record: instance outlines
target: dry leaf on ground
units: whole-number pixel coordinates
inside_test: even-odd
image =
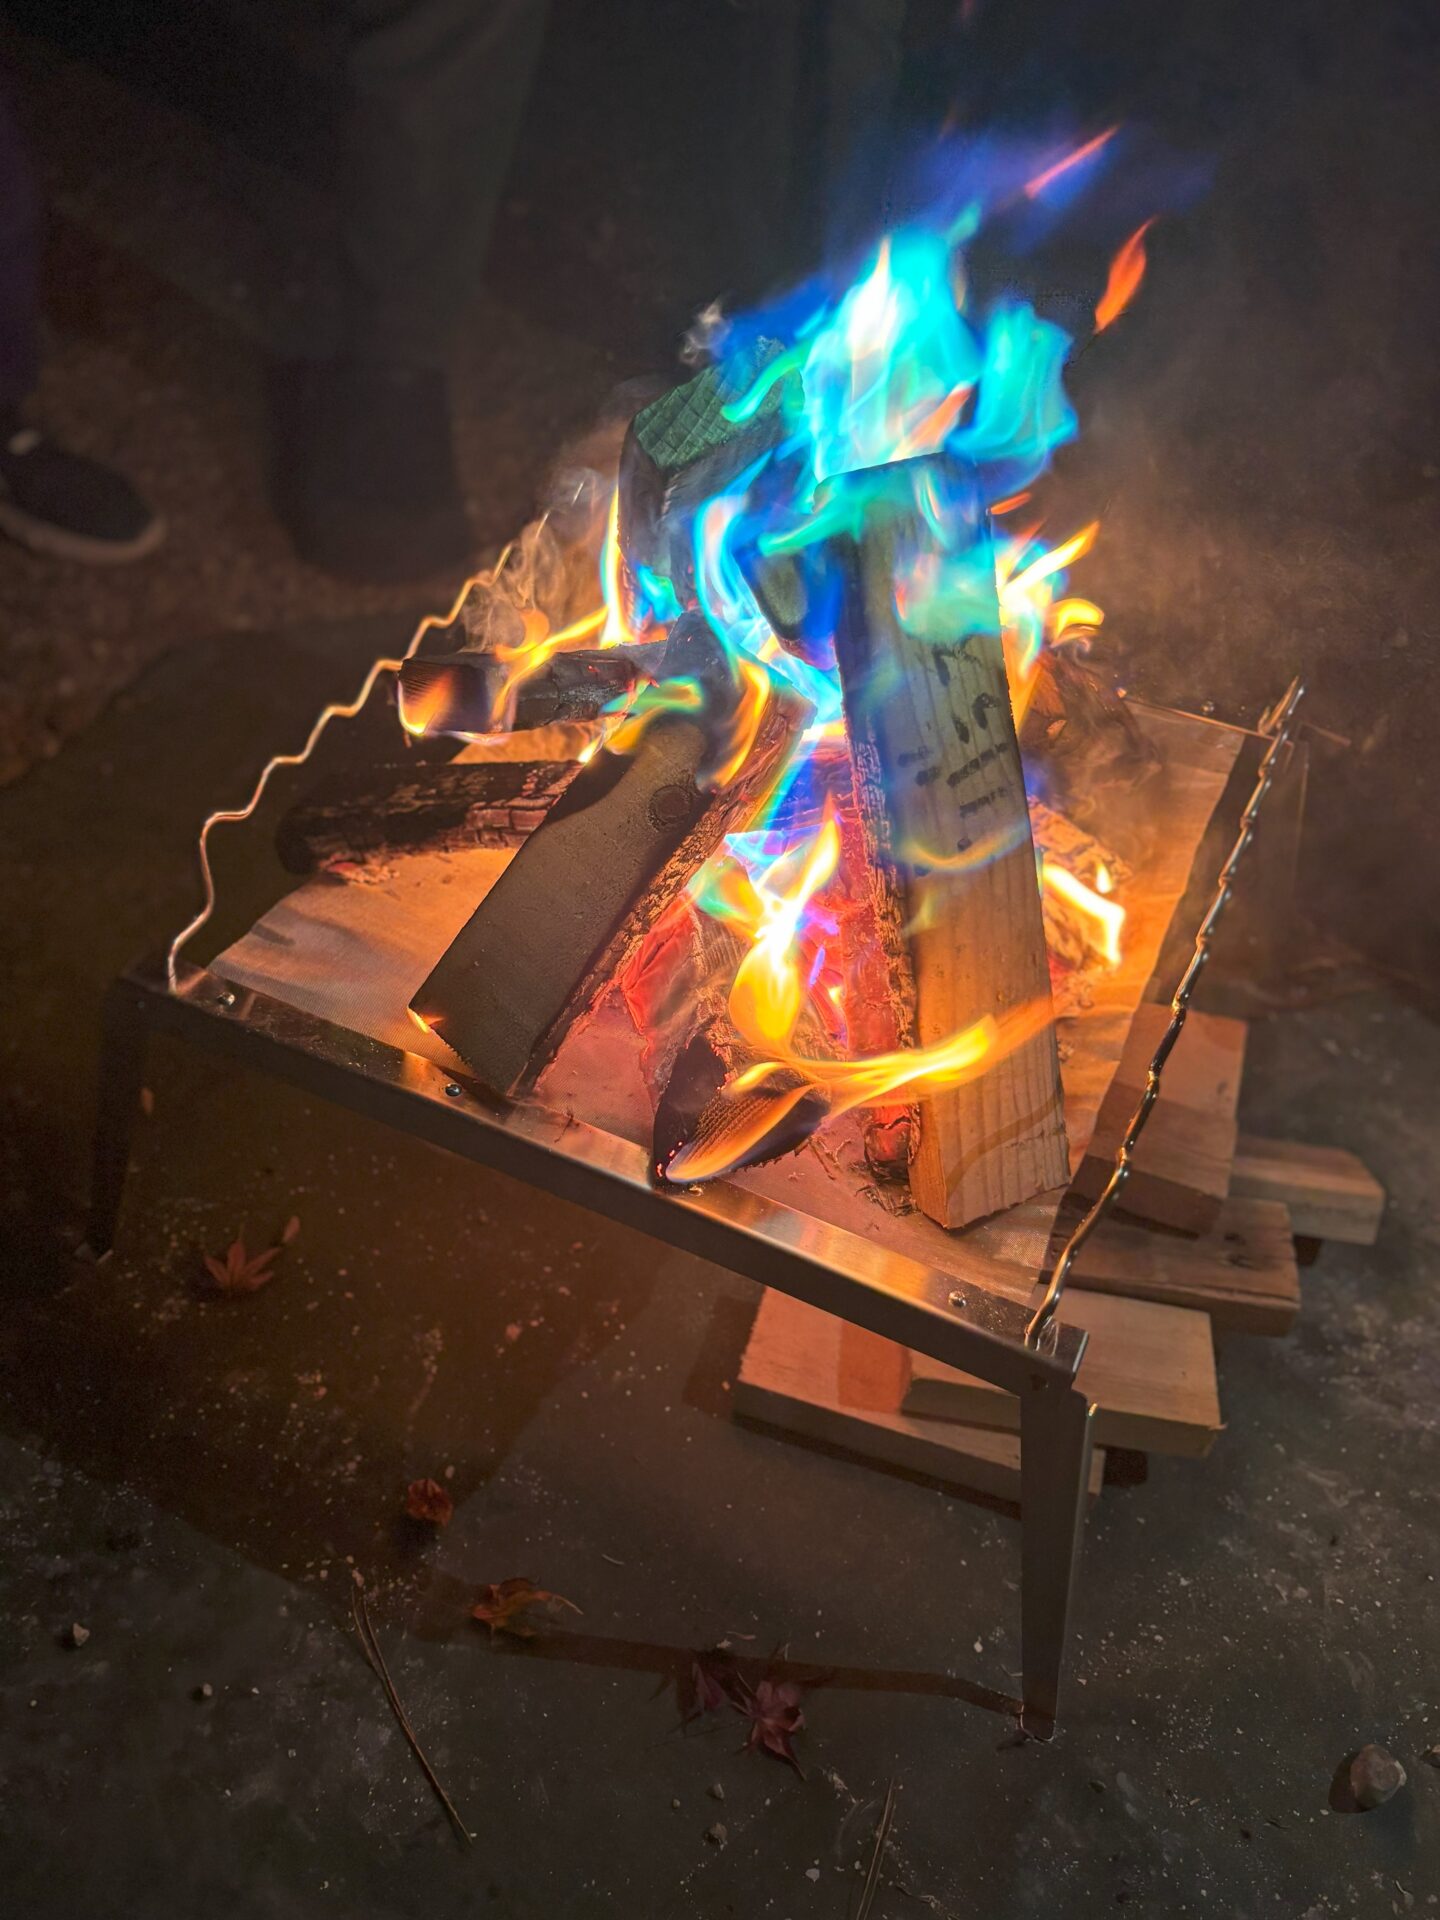
[[[411,1482],[407,1490],[404,1511],[409,1518],[441,1528],[448,1525],[453,1516],[454,1508],[452,1498],[443,1485],[431,1478],[422,1478]]]
[[[514,1577],[499,1583],[489,1583],[481,1588],[479,1598],[472,1608],[472,1618],[489,1627],[491,1633],[504,1632],[520,1638],[533,1637],[538,1628],[529,1616],[535,1612],[558,1613],[562,1608],[578,1614],[582,1610],[561,1595],[539,1588],[527,1577]]]

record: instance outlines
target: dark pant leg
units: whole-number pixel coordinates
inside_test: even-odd
[[[549,0],[347,0],[346,101],[340,196],[347,350],[361,359],[422,368],[443,367],[479,275],[541,46]]]
[[[39,205],[27,145],[17,119],[7,84],[0,78],[0,410],[12,410],[28,396],[37,380],[39,363],[38,308]]]

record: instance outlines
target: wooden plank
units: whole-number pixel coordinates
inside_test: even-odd
[[[874,1463],[924,1475],[960,1489],[1018,1503],[1020,1496],[1020,1442],[1013,1434],[906,1415],[900,1408],[909,1373],[909,1355],[897,1345],[780,1292],[765,1290],[734,1389],[733,1402],[736,1414],[849,1452]],[[1103,1451],[1095,1450],[1089,1488],[1092,1501],[1098,1496],[1103,1478]]]
[[[1244,1021],[1193,1011],[1165,1070],[1161,1094],[1146,1126],[1119,1204],[1128,1215],[1198,1234],[1213,1231],[1229,1190],[1238,1136],[1237,1109],[1247,1030]],[[1146,1002],[1138,1010],[1115,1078],[1102,1105],[1095,1131],[1073,1186],[1085,1199],[1097,1196],[1111,1175],[1116,1149],[1142,1095],[1150,1060],[1169,1019],[1169,1007]]]
[[[1236,1196],[1280,1202],[1288,1208],[1295,1235],[1359,1245],[1372,1245],[1377,1238],[1385,1204],[1385,1190],[1355,1155],[1343,1149],[1272,1140],[1241,1134],[1238,1144],[1231,1189]]]
[[[744,827],[768,794],[809,711],[776,680],[771,685],[746,760],[737,775],[718,791],[707,784],[725,721],[724,713],[667,711],[650,720],[626,754],[602,748],[578,773],[458,934],[410,1002],[412,1011],[499,1095],[512,1095],[535,1080],[563,1040],[725,834]],[[690,628],[679,622],[667,646],[667,670],[678,675],[693,654],[697,676],[719,644],[696,615]]]
[[[1271,1201],[1237,1198],[1231,1195],[1210,1233],[1197,1239],[1110,1218],[1086,1241],[1070,1274],[1070,1286],[1083,1291],[1116,1294],[1202,1310],[1218,1325],[1252,1334],[1283,1335],[1292,1328],[1300,1309],[1300,1284],[1290,1216],[1284,1205]]]
[[[988,1016],[1026,1036],[1008,1043],[964,1083],[926,1092],[910,1186],[919,1208],[942,1225],[956,1229],[1065,1182],[1069,1172],[1045,941],[1021,759],[1011,711],[997,611],[992,629],[923,634],[907,630],[896,612],[897,580],[934,543],[912,508],[874,504],[858,544],[849,550],[835,644],[844,697],[857,803],[873,868],[889,901],[881,903],[880,924],[905,931],[884,944],[901,955],[894,980],[901,1032],[911,1027],[919,1047],[941,1043]],[[985,518],[974,501],[970,539],[978,553],[989,540]],[[952,497],[966,483],[947,469],[941,482]]]
[[[1061,1312],[1062,1321],[1089,1329],[1091,1337],[1077,1382],[1096,1404],[1096,1443],[1199,1458],[1208,1452],[1222,1426],[1210,1319],[1206,1313],[1171,1305],[1092,1292],[1067,1292]],[[1016,1430],[1020,1416],[1017,1397],[917,1353],[911,1359],[911,1381],[902,1404],[905,1414]]]

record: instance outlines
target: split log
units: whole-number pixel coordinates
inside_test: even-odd
[[[911,1185],[916,1204],[942,1225],[955,1229],[1067,1181],[1068,1163],[1047,961],[1021,758],[1012,717],[996,610],[993,629],[937,640],[907,631],[896,611],[896,584],[903,562],[930,543],[914,512],[876,505],[852,554],[835,637],[856,788],[899,1026],[924,1047],[943,1041],[988,1015],[1001,1019],[1039,1008],[1041,1027],[965,1085],[932,1091],[923,1099]],[[961,873],[944,871],[946,864],[973,851],[977,863]],[[977,501],[973,516],[973,539],[989,539]]]
[[[725,834],[743,828],[767,797],[810,710],[773,680],[752,747],[737,777],[719,792],[705,785],[728,716],[711,702],[706,711],[668,711],[651,718],[628,755],[601,749],[581,770],[468,922],[411,1001],[412,1010],[467,1062],[492,1091],[507,1096],[532,1083],[554,1054],[573,1022],[584,1014]],[[678,622],[666,649],[666,673],[692,673],[713,687],[719,644],[697,615]]]
[[[1209,1314],[1213,1325],[1257,1335],[1285,1335],[1293,1326],[1300,1310],[1300,1284],[1290,1216],[1286,1208],[1274,1201],[1230,1198],[1210,1233],[1194,1238],[1112,1218],[1103,1222],[1082,1247],[1070,1275],[1070,1288],[1079,1291],[1111,1293],[1198,1309]]]
[[[421,850],[455,852],[473,848],[518,846],[539,823],[576,773],[573,762],[426,762],[412,758],[403,763],[333,774],[322,781],[282,818],[276,833],[277,852],[288,872],[303,874],[338,861],[357,862]]]
[[[1095,1443],[1190,1457],[1204,1457],[1222,1428],[1211,1323],[1207,1314],[1188,1308],[1091,1292],[1066,1293],[1063,1309],[1064,1323],[1087,1329],[1090,1337],[1075,1384],[1096,1407],[1094,1430]],[[902,1406],[906,1414],[1013,1430],[1019,1425],[1018,1397],[919,1353],[911,1356],[911,1378]]]
[[[765,1290],[734,1386],[734,1415],[852,1454],[868,1463],[923,1476],[963,1490],[1018,1504],[1020,1496],[1020,1443],[1017,1435],[943,1420],[929,1420],[905,1413],[901,1405],[909,1375],[909,1353],[895,1344],[783,1293]],[[1088,1497],[1097,1499],[1103,1482],[1104,1452],[1092,1450]]]
[[[1346,1150],[1240,1135],[1231,1182],[1231,1195],[1283,1203],[1289,1210],[1293,1232],[1302,1237],[1359,1245],[1375,1244],[1385,1205],[1385,1190],[1357,1157]]]
[[[1165,1068],[1160,1096],[1154,1105],[1116,1205],[1127,1214],[1194,1234],[1213,1231],[1230,1188],[1238,1138],[1237,1110],[1247,1032],[1245,1023],[1225,1016],[1191,1010],[1183,1032]],[[1095,1130],[1073,1186],[1086,1200],[1097,1197],[1112,1174],[1116,1150],[1142,1097],[1151,1058],[1170,1020],[1169,1007],[1147,1002],[1138,1007],[1121,1059],[1097,1118]]]
[[[401,721],[416,735],[476,735],[595,720],[604,709],[628,695],[646,666],[641,657],[647,650],[655,661],[659,649],[604,648],[579,649],[553,654],[541,668],[506,690],[511,670],[492,653],[476,649],[443,656],[417,656],[404,663],[399,677]]]

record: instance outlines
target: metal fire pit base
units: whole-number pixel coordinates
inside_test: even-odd
[[[652,1187],[644,1149],[617,1136],[540,1108],[498,1105],[473,1082],[422,1058],[181,963],[171,990],[162,958],[139,964],[114,982],[105,1001],[89,1251],[97,1259],[109,1253],[118,1223],[150,1032],[171,1035],[566,1199],[992,1383],[1019,1396],[1021,1448],[1023,1726],[1040,1739],[1054,1732],[1072,1594],[1084,1523],[1094,1410],[1074,1384],[1087,1339],[1082,1329],[1057,1324],[1040,1349],[1025,1344],[1029,1306],[950,1275],[725,1181],[686,1193]]]

